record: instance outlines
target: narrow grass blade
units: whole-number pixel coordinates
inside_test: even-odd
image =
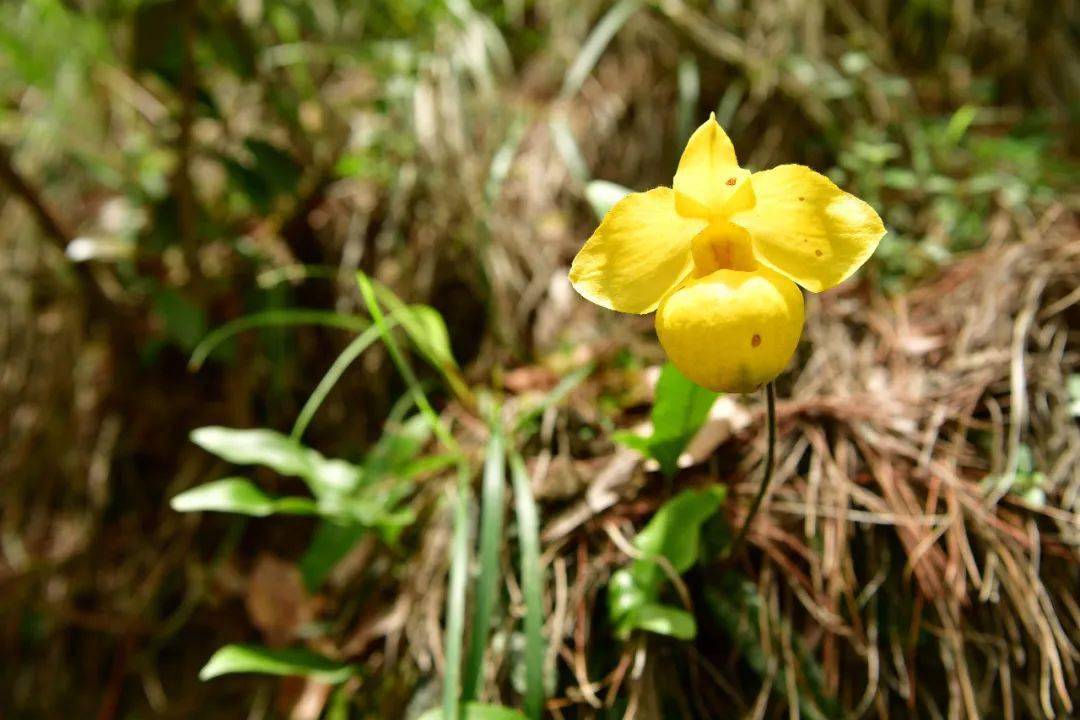
[[[604,50],[622,26],[642,5],[641,0],[619,0],[604,16],[592,30],[565,76],[561,94],[561,98],[569,98],[574,96],[591,73]]]
[[[569,395],[572,390],[591,374],[595,367],[595,363],[588,363],[565,376],[537,405],[527,410],[520,415],[515,425],[515,431],[520,431],[534,419],[540,416],[549,408],[559,403]]]
[[[458,720],[459,701],[461,684],[461,660],[463,647],[466,591],[469,558],[468,535],[468,510],[470,497],[467,467],[462,464],[459,468],[459,477],[454,517],[454,529],[451,547],[451,559],[447,595],[446,623],[444,644],[446,664],[443,681],[443,717],[449,720]]]
[[[321,325],[359,332],[369,327],[370,323],[362,317],[326,311],[303,309],[281,309],[252,314],[229,322],[208,334],[193,350],[189,362],[189,369],[198,370],[213,350],[232,337],[242,332],[256,328],[310,325]]]
[[[483,477],[481,501],[482,506],[479,551],[480,573],[476,587],[471,639],[465,670],[463,688],[463,701],[471,701],[479,698],[483,680],[482,665],[498,589],[499,571],[499,551],[502,544],[505,485],[505,453],[503,440],[495,419],[492,423],[492,435],[487,447]]]
[[[680,58],[678,69],[678,80],[679,96],[677,114],[678,142],[683,145],[689,138],[694,127],[700,93],[700,78],[699,69],[693,55],[686,55]]]
[[[299,413],[290,436],[297,441],[301,438],[313,417],[346,370],[372,343],[380,337],[379,327],[369,327],[352,341],[336,359],[314,390]],[[391,313],[387,318],[388,327],[393,328],[398,323]]]
[[[539,518],[528,475],[521,457],[515,453],[510,458],[511,477],[515,498],[515,505],[520,547],[521,582],[525,603],[524,629],[525,633],[526,690],[524,706],[526,716],[532,720],[541,719],[545,693],[543,671],[545,648],[542,634],[543,620],[542,594],[543,590],[540,562]]]

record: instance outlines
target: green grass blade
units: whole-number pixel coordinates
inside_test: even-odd
[[[595,368],[595,364],[590,362],[566,375],[538,404],[522,413],[517,420],[514,427],[516,431],[520,431],[533,420],[543,414],[549,408],[561,402],[586,378],[590,375]]]
[[[590,74],[606,47],[625,23],[642,5],[641,0],[619,0],[604,16],[592,30],[574,61],[566,73],[561,93],[561,98],[571,98],[576,94]]]
[[[370,327],[353,339],[336,359],[314,390],[299,413],[291,432],[291,437],[297,441],[301,438],[313,417],[346,370],[375,340],[379,339],[381,330],[377,327]],[[391,329],[398,323],[391,313],[387,318],[387,324]]]
[[[492,435],[487,447],[483,477],[481,501],[482,506],[479,551],[480,572],[475,595],[475,609],[473,617],[471,640],[465,670],[463,688],[463,701],[478,700],[483,682],[482,664],[496,598],[500,573],[499,560],[499,551],[502,544],[505,485],[505,453],[503,440],[497,425],[497,418],[492,421]]]
[[[524,706],[526,716],[532,720],[537,720],[541,718],[545,693],[543,671],[545,648],[542,634],[543,620],[542,594],[543,590],[540,562],[539,518],[528,475],[521,457],[515,453],[511,457],[510,464],[520,545],[521,584],[525,602],[525,617],[524,622],[525,638],[526,692]]]
[[[443,717],[449,720],[458,720],[461,679],[461,659],[463,647],[466,591],[469,558],[468,535],[468,509],[470,498],[468,472],[463,463],[459,468],[459,476],[454,518],[454,529],[451,547],[451,559],[447,595],[446,623],[444,644],[446,664],[443,681]]]
[[[362,317],[320,310],[298,309],[281,309],[252,314],[229,322],[210,333],[193,349],[189,362],[189,369],[198,371],[213,350],[234,336],[245,331],[258,328],[309,325],[321,325],[359,332],[369,327],[370,323]]]
[[[446,448],[456,455],[460,455],[460,447],[429,402],[415,374],[402,353],[390,330],[390,326],[376,298],[376,293],[371,281],[364,273],[360,272],[357,276],[359,287],[368,310],[390,355],[392,360],[405,381],[409,390],[418,408],[430,422],[433,431]]]

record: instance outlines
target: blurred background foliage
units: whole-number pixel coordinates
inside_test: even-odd
[[[757,0],[309,0],[24,0],[0,4],[0,478],[0,648],[0,706],[14,717],[222,717],[251,716],[413,717],[437,702],[442,652],[424,633],[438,633],[450,524],[442,498],[447,461],[414,411],[409,388],[379,343],[326,386],[320,409],[297,434],[349,472],[396,479],[351,497],[349,512],[380,532],[333,539],[333,526],[287,516],[268,522],[174,513],[167,502],[182,491],[223,475],[225,466],[186,439],[199,426],[288,429],[352,332],[369,327],[355,272],[378,279],[385,303],[401,297],[427,329],[446,323],[446,348],[416,347],[416,382],[452,420],[468,455],[486,426],[469,388],[514,398],[546,397],[508,444],[531,459],[544,448],[539,420],[571,391],[558,380],[590,378],[583,396],[558,416],[567,458],[585,462],[615,453],[610,432],[641,418],[650,398],[645,369],[662,359],[645,321],[598,317],[575,298],[564,277],[569,259],[591,231],[606,181],[637,189],[668,183],[689,131],[714,110],[750,169],[794,161],[815,167],[878,208],[890,230],[856,290],[868,306],[884,307],[987,244],[1022,243],[1071,220],[1079,202],[1080,11],[1075,3],[1026,0]],[[303,641],[368,668],[329,701],[321,685],[244,676],[200,685],[197,673],[218,645],[255,639],[278,645]],[[749,663],[785,701],[757,706],[758,686],[741,688],[742,712],[785,713],[787,707],[854,707],[859,698],[794,700],[767,656]],[[582,679],[574,657],[546,681],[566,717],[622,717],[631,701],[622,697],[605,710],[565,688]],[[269,515],[263,491],[296,496],[306,481],[323,509],[325,489],[304,472],[257,473],[258,483],[238,490]],[[434,583],[425,618],[374,647],[399,595],[423,596],[417,578]],[[583,496],[595,464],[537,492],[545,515]],[[1074,468],[1026,446],[1012,473]],[[588,662],[602,676],[619,660],[610,627]],[[586,545],[562,540],[547,546],[545,564],[582,560]],[[352,553],[349,567],[311,555],[320,542]],[[742,588],[726,600],[697,602],[724,624]],[[210,331],[248,317],[249,328],[203,346]],[[493,670],[490,687],[524,687]],[[520,652],[506,634],[500,657]]]

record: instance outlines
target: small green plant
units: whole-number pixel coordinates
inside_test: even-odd
[[[320,522],[299,565],[307,588],[317,590],[338,561],[367,533],[374,533],[391,545],[415,518],[408,504],[419,478],[454,467],[458,480],[452,498],[454,523],[446,617],[444,700],[424,718],[488,720],[539,719],[544,699],[542,616],[538,514],[522,459],[506,449],[501,406],[485,398],[490,430],[482,472],[479,546],[476,556],[480,571],[470,621],[472,636],[465,655],[466,581],[473,558],[469,539],[472,468],[470,462],[431,405],[392,331],[401,329],[417,353],[441,374],[451,391],[466,403],[476,402],[453,361],[444,319],[431,307],[403,304],[391,291],[360,274],[358,283],[371,320],[307,310],[281,311],[240,319],[214,332],[194,349],[191,366],[198,367],[213,349],[240,331],[259,327],[316,323],[359,332],[325,374],[301,411],[289,436],[267,428],[239,429],[210,426],[191,433],[193,443],[233,465],[266,467],[282,475],[303,480],[309,496],[272,496],[246,476],[228,476],[176,494],[170,505],[179,512],[221,512],[263,518],[279,515],[316,516]],[[409,388],[390,416],[381,439],[359,462],[327,457],[300,441],[307,426],[335,383],[364,350],[381,339]],[[476,702],[482,693],[484,656],[498,598],[505,493],[508,462],[519,538],[521,585],[525,597],[524,712]],[[340,684],[357,673],[357,667],[301,647],[278,649],[254,645],[226,645],[212,656],[199,675],[205,680],[232,673],[306,676],[330,684]],[[531,408],[509,426],[524,429],[538,409]],[[439,453],[428,448],[433,438],[443,447]],[[552,403],[570,387],[552,393]]]

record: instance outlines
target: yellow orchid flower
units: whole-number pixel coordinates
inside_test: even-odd
[[[886,231],[879,216],[867,203],[843,191],[824,176],[802,165],[783,165],[756,174],[739,167],[731,141],[712,115],[689,138],[671,187],[630,194],[613,206],[573,261],[569,278],[579,294],[598,305],[621,312],[643,314],[656,311],[655,325],[660,342],[673,364],[692,381],[715,391],[748,392],[775,378],[784,369],[798,344],[804,320],[803,298],[797,284],[814,293],[829,289],[852,275],[870,256]]]

